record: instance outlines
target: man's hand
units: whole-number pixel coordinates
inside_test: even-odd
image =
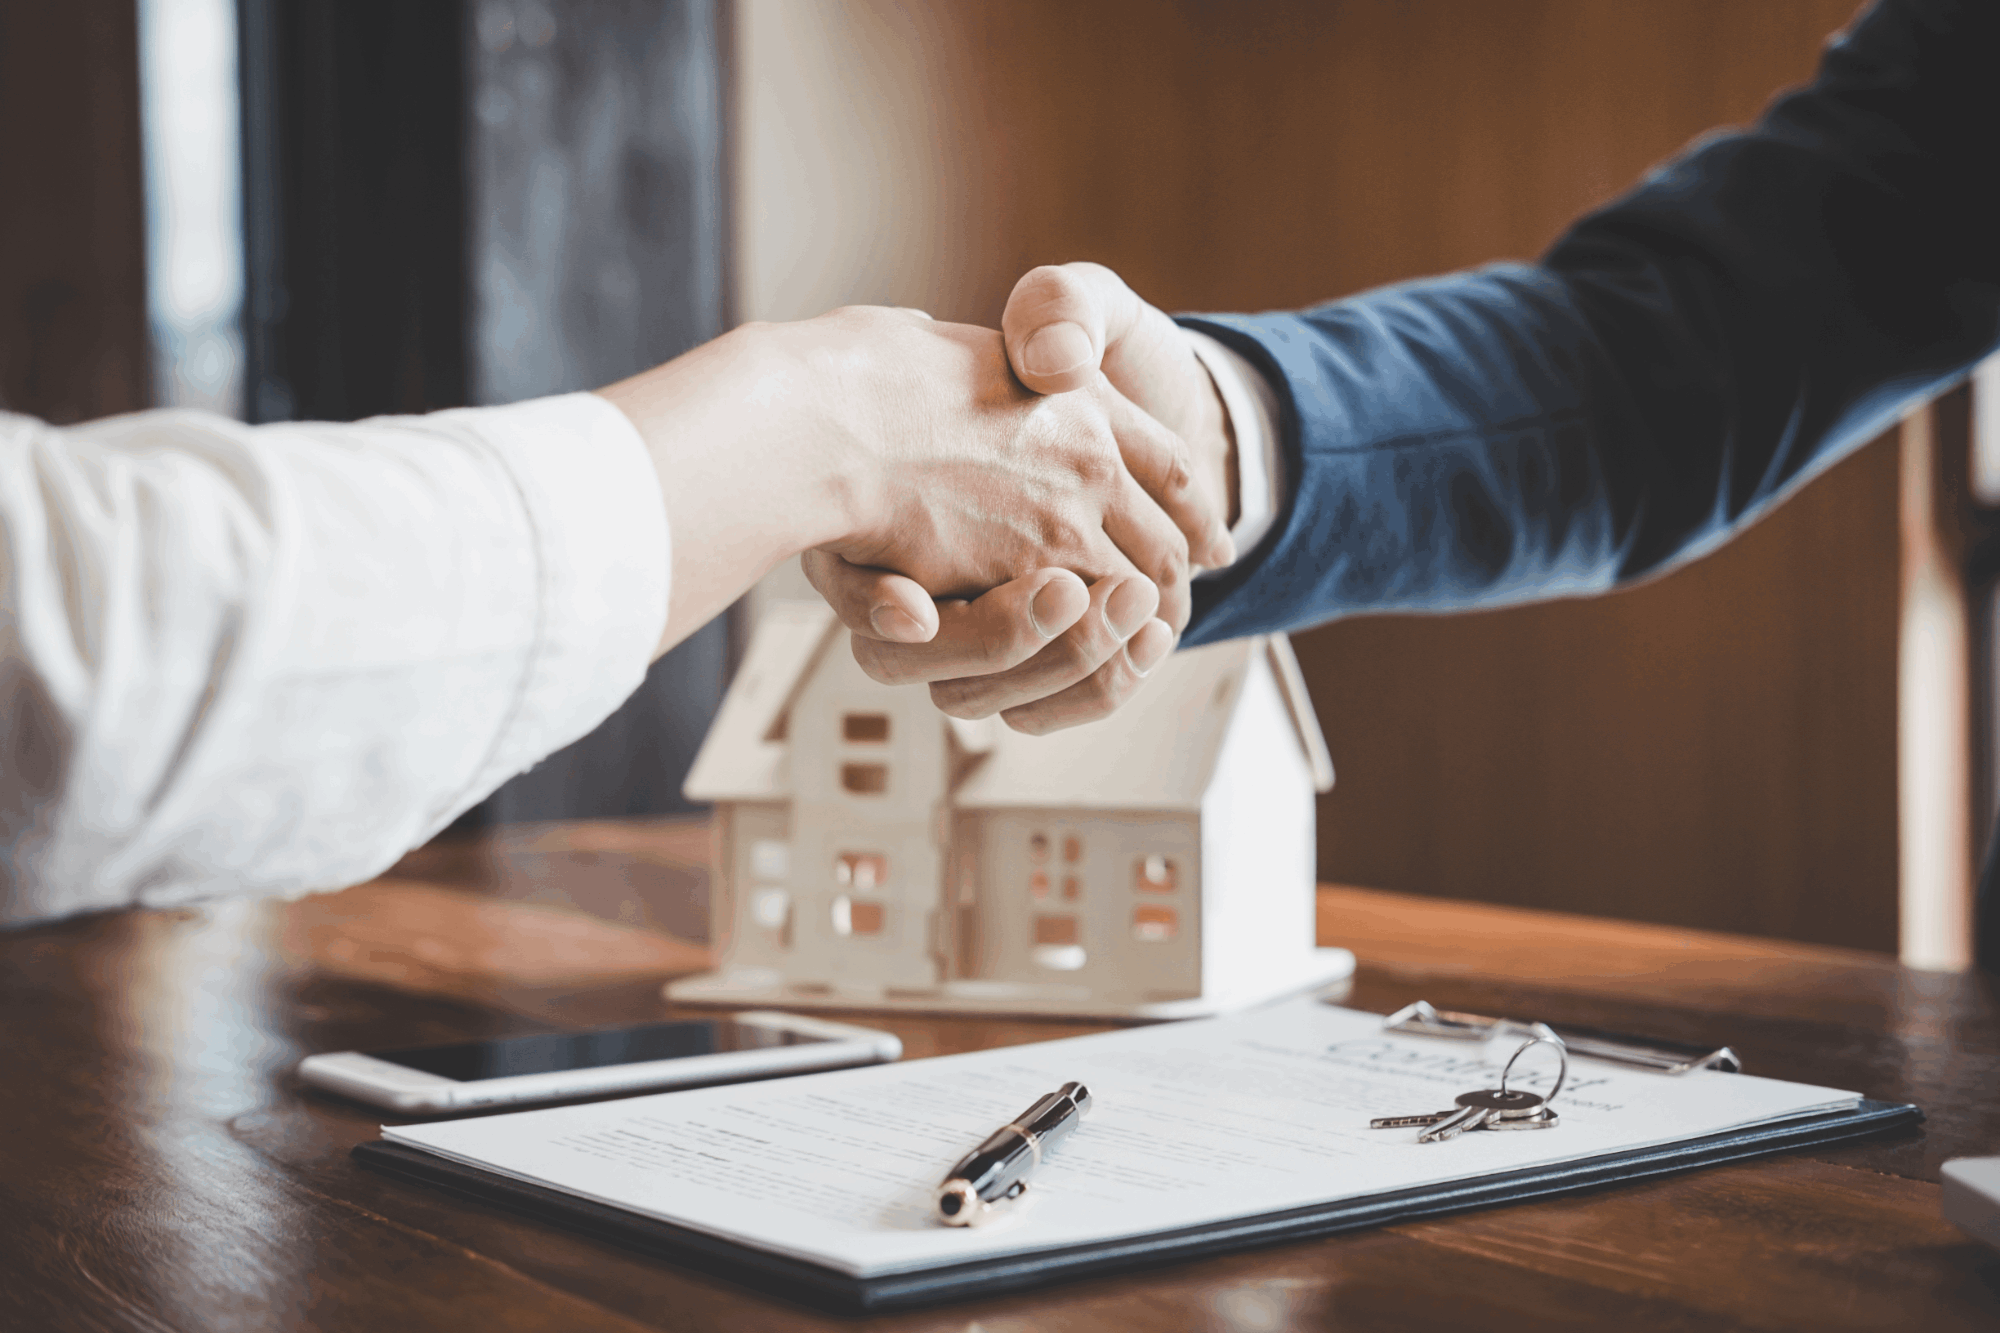
[[[1081,608],[1083,585],[1047,567],[967,602],[936,604],[912,581],[813,551],[804,560],[807,575],[853,632],[855,657],[871,676],[886,683],[929,682],[938,707],[960,717],[999,714],[1013,728],[1039,734],[1096,719],[1115,709],[1174,645],[1167,626],[1127,611],[1099,585]],[[1034,269],[1016,284],[1002,322],[1008,357],[1022,383],[1043,394],[1091,391],[1106,383],[1180,436],[1189,445],[1197,490],[1215,510],[1234,516],[1232,439],[1220,397],[1180,328],[1101,265],[1079,264]],[[1234,551],[1219,541],[1205,564],[1228,563]]]
[[[895,570],[910,593],[896,604],[842,602],[872,633],[894,639],[929,638],[938,621],[932,597],[967,597],[1007,585],[1005,604],[1051,634],[1072,628],[1090,607],[1124,641],[1156,617],[1165,622],[1153,635],[1168,643],[1188,619],[1190,566],[1229,550],[1225,519],[1197,484],[1185,442],[1099,379],[1077,391],[1049,397],[1024,389],[1011,372],[1000,333],[936,322],[917,312],[853,307],[797,324],[748,325],[666,365],[600,392],[634,421],[654,458],[668,512],[674,576],[663,648],[702,623],[780,559],[816,547],[841,569]]]
[[[855,431],[865,465],[858,480],[876,493],[860,496],[867,519],[856,530],[819,548],[851,565],[896,571],[937,597],[973,597],[1042,567],[1063,567],[1089,579],[1145,577],[1158,589],[1158,614],[1177,630],[1187,621],[1189,565],[1228,545],[1226,525],[1195,485],[1192,461],[1182,440],[1097,377],[1070,394],[1046,397],[1024,390],[1011,376],[1000,335],[974,326],[943,324],[913,313],[854,310],[786,329],[822,381],[839,384],[858,411],[835,412],[840,428]],[[826,338],[821,324],[854,326],[853,338]]]

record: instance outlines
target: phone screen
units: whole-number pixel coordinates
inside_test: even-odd
[[[818,1043],[829,1039],[724,1019],[683,1021],[602,1030],[548,1034],[368,1053],[373,1058],[453,1080],[470,1081],[630,1064],[718,1053]]]

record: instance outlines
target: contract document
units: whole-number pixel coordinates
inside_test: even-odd
[[[1444,1143],[1418,1144],[1416,1129],[1371,1130],[1370,1118],[1450,1109],[1458,1093],[1494,1086],[1517,1041],[1486,1047],[1384,1032],[1380,1016],[1300,1000],[1228,1018],[1171,1024],[884,1066],[385,1130],[388,1141],[564,1194],[862,1279],[1166,1233],[1195,1233],[1219,1223],[1618,1154],[1862,1106],[1857,1093],[1704,1070],[1672,1076],[1571,1057],[1555,1128],[1520,1132],[1470,1131]],[[981,1229],[946,1228],[934,1220],[935,1191],[950,1165],[1041,1095],[1073,1079],[1087,1083],[1096,1106],[1041,1166],[1017,1215]],[[1554,1052],[1544,1045],[1519,1061],[1512,1085],[1546,1093],[1555,1072]]]

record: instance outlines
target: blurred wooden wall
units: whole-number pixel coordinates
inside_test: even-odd
[[[65,423],[145,407],[150,397],[136,18],[131,0],[0,0],[0,407]]]
[[[1167,310],[1283,308],[1500,257],[1532,258],[1570,221],[1709,128],[1751,120],[1774,90],[1809,77],[1822,39],[1852,16],[1853,0],[1275,0],[1254,4],[1159,0],[738,0],[738,315],[792,318],[847,300],[919,305],[942,317],[994,323],[1015,276],[1036,262],[1099,259]],[[1651,585],[1596,600],[1461,617],[1356,619],[1301,635],[1299,646],[1341,778],[1321,808],[1320,871],[1331,880],[1892,950],[1896,947],[1897,462],[1892,442],[1876,442],[1721,553]]]

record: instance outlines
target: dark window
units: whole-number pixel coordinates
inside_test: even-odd
[[[1080,926],[1077,917],[1068,915],[1040,915],[1034,918],[1034,940],[1037,945],[1050,945],[1065,946],[1080,944]]]
[[[851,743],[887,743],[890,735],[890,717],[885,714],[848,713],[843,716],[843,738]]]
[[[1133,935],[1136,940],[1147,942],[1163,942],[1174,937],[1178,930],[1178,916],[1175,908],[1154,904],[1143,904],[1135,907],[1133,919]]]
[[[886,792],[888,781],[888,767],[883,764],[843,764],[841,768],[841,785],[849,792],[860,794],[882,794]]]

